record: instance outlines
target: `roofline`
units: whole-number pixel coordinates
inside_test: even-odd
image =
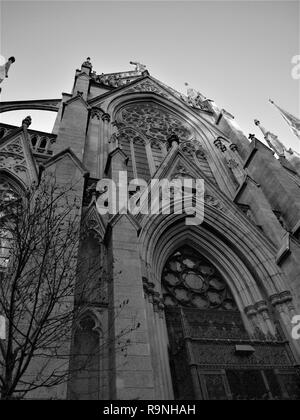
[[[57,137],[57,134],[45,132],[39,130],[29,129],[28,127],[27,131],[30,133],[32,132],[50,136]],[[0,127],[6,127],[14,129],[18,130],[17,129],[21,128],[20,126],[10,125],[12,124],[1,123],[0,121]]]

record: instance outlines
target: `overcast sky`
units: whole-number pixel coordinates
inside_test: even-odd
[[[280,139],[300,152],[300,143],[272,105],[268,103],[268,97],[299,118],[299,94],[300,80],[294,80],[291,75],[293,56],[300,54],[299,39],[299,1],[293,1],[177,1],[132,1],[31,1],[1,1],[1,55],[6,58],[13,55],[17,58],[2,86],[1,101],[42,98],[60,98],[62,92],[71,92],[75,71],[88,56],[92,58],[93,68],[97,73],[116,72],[130,70],[129,60],[137,60],[147,65],[150,74],[179,91],[185,92],[185,81],[234,115],[237,122],[246,133],[256,133],[261,140],[262,135],[253,122],[254,117],[260,119],[264,126],[278,135]],[[32,127],[50,132],[55,114],[27,110],[1,114],[1,121],[20,126],[22,118],[29,114],[33,117]]]

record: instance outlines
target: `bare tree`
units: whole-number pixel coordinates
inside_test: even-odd
[[[85,271],[86,285],[78,287],[75,280],[81,270],[77,259],[80,234],[80,214],[81,199],[77,194],[74,185],[58,186],[53,176],[42,179],[39,185],[28,190],[25,197],[13,198],[0,202],[0,233],[7,248],[7,255],[1,257],[2,267],[6,261],[6,267],[0,273],[0,313],[7,320],[5,340],[0,340],[0,399],[23,398],[26,394],[39,388],[51,388],[69,380],[75,370],[82,371],[87,368],[88,358],[77,358],[76,363],[69,363],[73,355],[71,353],[72,331],[83,310],[89,303],[89,295],[92,291],[87,279],[104,276],[104,270],[102,266],[85,263],[85,267],[93,267],[94,272]],[[130,339],[125,337],[139,325],[133,319],[132,324],[125,328],[116,339],[121,343],[120,348],[122,352]],[[119,316],[127,302],[122,302],[112,316]],[[111,344],[108,338],[98,346],[109,348]],[[95,348],[95,354],[100,354],[101,349]]]

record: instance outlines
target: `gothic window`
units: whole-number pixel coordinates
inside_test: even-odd
[[[80,321],[74,337],[74,357],[71,363],[71,373],[72,377],[70,389],[72,399],[93,400],[98,400],[101,391],[99,382],[100,380],[100,333],[95,328],[95,321],[90,316],[86,316]]]
[[[106,304],[106,288],[105,277],[103,271],[104,248],[101,243],[97,232],[93,230],[89,230],[83,234],[80,244],[77,268],[78,272],[75,293],[75,301],[77,305],[96,304]]]
[[[145,141],[138,135],[136,131],[129,128],[123,130],[119,133],[120,145],[122,149],[129,159],[127,167],[128,175],[129,180],[135,178],[141,178],[147,180],[150,178],[150,168],[147,154]]]
[[[189,247],[185,247],[176,252],[167,262],[163,275],[162,281],[165,305],[170,306],[180,306],[193,308],[204,309],[234,310],[236,307],[234,300],[230,291],[224,280],[216,268],[206,259]]]
[[[5,211],[6,205],[13,201],[18,199],[20,195],[16,188],[12,184],[6,177],[2,177],[0,184],[0,270],[7,268],[9,261],[9,257],[12,244],[12,233],[1,223],[1,219],[4,220],[5,215]]]
[[[37,143],[37,137],[35,136],[34,135],[31,139],[32,148],[33,147],[35,147]]]
[[[184,120],[179,118],[163,107],[151,102],[143,102],[129,105],[122,109],[117,118],[117,123],[122,129],[119,135],[121,145],[125,144],[124,133],[131,138],[126,139],[131,146],[131,149],[128,155],[132,161],[132,166],[134,177],[138,177],[147,180],[160,165],[167,151],[167,140],[171,134],[175,134],[182,142],[192,138],[194,131]],[[124,145],[123,150],[128,149],[128,145]]]
[[[12,237],[11,233],[2,229],[0,229],[0,270],[3,269],[7,268],[9,261],[9,256],[11,247]]]
[[[129,180],[133,179],[135,177],[133,171],[133,165],[131,149],[131,141],[128,137],[123,135],[123,133],[122,133],[120,141],[120,145],[122,149],[128,158],[129,158],[127,166],[127,171]]]
[[[41,140],[39,147],[39,148],[44,149],[46,148],[47,144],[47,138],[43,137]]]
[[[147,180],[150,178],[150,173],[148,160],[146,150],[146,146],[144,140],[138,137],[137,137],[133,139],[133,149],[134,157],[136,168],[137,177],[142,179]]]
[[[157,170],[163,160],[163,156],[164,156],[162,143],[161,143],[157,141],[152,141],[151,146],[152,154],[154,162],[155,167]]]
[[[191,138],[193,134],[191,127],[186,123],[178,118],[167,110],[162,107],[150,102],[145,103],[139,103],[128,106],[122,110],[122,118],[123,122],[139,131],[148,138],[166,141],[170,134],[173,133],[177,135],[181,141],[187,140]]]
[[[181,248],[168,259],[162,274],[162,290],[164,298],[165,315],[169,341],[169,356],[175,399],[208,399],[213,400],[236,399],[275,399],[282,398],[282,386],[285,391],[286,396],[291,399],[299,399],[299,386],[295,374],[288,376],[288,369],[293,363],[283,344],[275,348],[264,336],[262,343],[256,343],[250,338],[230,290],[218,269],[209,261],[192,248],[186,246]],[[237,343],[242,343],[253,350],[242,354],[237,351]],[[285,371],[280,371],[281,367],[286,366]]]

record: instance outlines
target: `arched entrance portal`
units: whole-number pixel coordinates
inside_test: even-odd
[[[293,367],[294,360],[279,328],[277,337],[267,337],[258,331],[255,339],[250,338],[230,290],[221,274],[210,262],[191,247],[185,246],[179,249],[167,260],[162,275],[162,286],[165,308],[165,313],[170,346],[169,356],[175,399],[279,399],[283,398],[296,399],[300,397],[299,383]]]

